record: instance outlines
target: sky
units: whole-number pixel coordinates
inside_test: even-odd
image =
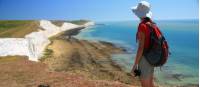
[[[0,0],[0,20],[36,20],[40,19],[59,20],[68,20],[87,19],[97,21],[113,21],[132,20],[136,20],[138,19],[132,12],[130,8],[137,5],[141,0]],[[186,19],[198,19],[199,15],[199,11],[198,7],[199,3],[198,0],[145,0],[148,1],[151,5],[151,10],[153,13],[153,19],[158,20],[167,20]]]

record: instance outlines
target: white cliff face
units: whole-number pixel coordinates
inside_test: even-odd
[[[14,55],[28,55],[29,54],[28,43],[26,39],[22,38],[2,38],[4,39],[0,39],[0,54],[1,56]]]
[[[57,26],[53,24],[49,21],[45,20],[41,20],[40,23],[40,27],[43,29],[37,32],[33,32],[25,36],[25,38],[4,38],[0,39],[0,56],[8,56],[8,55],[12,56],[17,55],[28,56],[29,58],[29,60],[36,61],[41,57],[45,48],[50,42],[50,40],[48,38],[57,34],[63,31],[64,31],[80,27],[82,27],[71,23],[65,23],[60,27]],[[88,24],[87,25],[88,27]]]
[[[87,27],[95,25],[95,23],[93,22],[88,22],[82,26]]]
[[[29,60],[37,61],[39,57],[40,58],[42,55],[43,51],[45,48],[50,42],[48,39],[48,37],[43,33],[45,32],[42,31],[38,32],[34,32],[30,34],[25,36],[25,40],[26,39],[28,43],[29,55],[27,55],[29,58]]]
[[[76,28],[80,27],[82,27],[71,23],[65,23],[60,27],[61,29],[61,31],[65,31]]]

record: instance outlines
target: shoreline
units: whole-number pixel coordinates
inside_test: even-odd
[[[73,73],[82,75],[86,78],[89,78],[93,80],[117,81],[119,81],[126,84],[131,84],[140,85],[140,83],[128,73],[122,70],[122,68],[111,59],[112,54],[117,53],[121,53],[126,52],[126,50],[122,48],[118,47],[111,43],[102,41],[95,42],[84,40],[77,39],[72,37],[73,38],[68,38],[68,36],[73,34],[74,36],[74,32],[78,32],[82,29],[78,28],[71,31],[67,31],[60,33],[54,37],[50,38],[51,42],[52,43],[45,48],[52,51],[50,52],[52,53],[46,53],[49,55],[44,56],[40,61],[48,65],[49,69],[52,71],[64,72],[69,73]]]
[[[71,39],[67,39],[66,35],[75,35],[74,33],[86,28],[82,26],[78,28],[73,28],[73,30],[65,31],[56,34],[49,38],[50,42],[45,48],[44,55],[49,55],[45,57],[50,57],[43,60],[39,60],[42,62],[37,62],[28,60],[27,61],[28,57],[20,55],[18,56],[13,55],[2,57],[0,57],[0,65],[2,65],[1,73],[2,77],[7,79],[7,80],[0,82],[0,85],[4,86],[9,83],[9,85],[14,86],[23,86],[21,87],[29,86],[34,87],[32,86],[37,86],[41,84],[47,84],[51,86],[66,86],[66,82],[70,87],[78,86],[82,86],[103,87],[117,87],[115,86],[124,87],[132,87],[129,85],[132,80],[130,76],[126,73],[121,70],[119,66],[114,63],[110,58],[110,54],[115,53],[121,52],[124,50],[121,48],[116,48],[113,44],[105,42],[91,42],[84,40],[79,40],[72,37]],[[56,47],[52,49],[48,49],[48,47]],[[20,66],[20,69],[15,68]],[[138,82],[133,83],[138,85]],[[28,35],[34,35],[33,33]],[[6,72],[9,75],[5,75]],[[69,80],[65,79],[69,77]],[[53,52],[53,55],[50,53]],[[12,76],[13,78],[8,77]],[[50,52],[46,54],[46,52]],[[5,67],[9,67],[8,69]],[[24,40],[26,39],[21,38]],[[48,33],[50,32],[45,32]]]
[[[170,84],[170,86],[184,86],[185,84],[188,86],[190,86],[186,84],[189,84],[192,86],[199,85],[195,82],[198,81],[197,77],[196,77],[198,73],[194,72],[195,73],[197,74],[193,75],[195,74],[186,73],[185,70],[181,71],[176,71],[178,70],[185,69],[191,71],[189,70],[193,71],[193,69],[189,69],[181,67],[182,66],[177,67],[176,65],[173,64],[174,68],[173,69],[171,67],[171,70],[169,68],[169,73],[165,73],[165,76],[164,73],[160,74],[157,75],[159,75],[158,78],[159,76],[158,82],[160,78],[160,82],[162,83],[166,83],[165,82]],[[102,26],[98,28],[98,27],[92,28],[94,29],[96,28],[96,30],[90,30],[93,32],[90,32],[89,28],[88,31],[84,31],[83,35],[81,35],[86,37],[86,39],[84,38],[82,38],[86,40],[89,38],[89,40],[90,40],[95,39],[101,38],[102,36],[103,40],[105,38],[105,41],[110,41],[106,38],[110,38],[109,35],[107,34],[111,33],[110,37],[111,36],[113,36],[111,35],[117,33],[120,31],[115,31],[114,28],[108,28],[113,26],[115,26],[116,28],[117,24],[121,24],[119,23],[113,23],[113,25],[110,24],[110,26],[106,27],[107,26],[103,27]],[[129,57],[122,57],[120,62],[124,62],[122,61],[125,60],[125,64],[127,60],[132,62],[132,58],[130,61]],[[177,58],[178,60],[178,57],[176,56],[174,57],[172,57],[172,59],[176,59]],[[108,35],[107,37],[103,37],[104,33],[106,34],[104,35]],[[98,34],[98,30],[100,33],[101,31],[101,34]],[[165,86],[165,84],[161,84],[161,85]],[[113,38],[115,41],[115,38],[118,38],[116,37]],[[112,31],[110,30],[108,29],[113,29]],[[92,39],[91,38],[91,36],[93,36],[95,37],[92,37]],[[99,35],[95,35],[96,33]],[[177,68],[177,70],[173,70],[174,69],[176,69]],[[111,31],[112,32],[109,32],[107,31]],[[105,30],[102,29],[105,28]],[[127,59],[124,58],[129,58]],[[165,79],[162,78],[167,78]],[[110,39],[112,40],[112,38]],[[177,55],[179,55],[178,53]],[[191,58],[190,56],[189,58]],[[129,63],[128,61],[127,63]],[[172,69],[173,71],[171,71]],[[194,71],[196,71],[195,69]],[[126,41],[126,38],[125,39]],[[195,64],[196,66],[196,63]],[[129,69],[129,66],[128,67]],[[181,80],[183,81],[180,81]],[[174,83],[176,84],[173,84]]]
[[[162,84],[156,81],[155,80],[156,85],[158,85],[160,87],[170,86],[177,87],[177,86],[180,87],[178,86],[183,87],[181,86],[186,87],[195,87],[199,85],[197,84],[173,84],[175,85],[171,84]],[[183,75],[179,75],[181,76],[174,74],[169,74],[168,78],[169,77],[172,79],[181,79],[186,77]],[[86,40],[88,39],[83,39]],[[168,80],[170,79],[165,79]],[[171,78],[171,76],[172,76],[172,77]]]
[[[114,44],[109,45],[110,43],[106,44],[102,43],[99,40],[98,43],[91,41],[84,40],[73,38],[73,35],[70,41],[67,37],[60,37],[58,36],[63,34],[65,36],[69,34],[75,35],[74,33],[78,32],[79,31],[84,28],[80,28],[82,29],[75,29],[75,31],[71,31],[71,33],[67,33],[64,31],[53,36],[49,38],[50,42],[45,48],[44,52],[43,53],[47,59],[43,60],[39,60],[43,62],[36,62],[27,60],[28,58],[26,57],[25,62],[20,62],[25,60],[24,59],[23,57],[17,57],[17,59],[12,59],[12,56],[0,57],[0,63],[3,67],[2,68],[1,74],[2,78],[7,79],[4,83],[4,79],[0,84],[10,83],[8,84],[12,85],[15,84],[19,85],[21,81],[24,81],[23,85],[28,86],[24,84],[26,84],[30,85],[34,83],[38,83],[33,86],[37,86],[38,84],[45,83],[51,85],[49,86],[54,86],[59,82],[57,81],[64,82],[65,80],[65,84],[59,85],[60,86],[70,83],[70,81],[63,78],[51,78],[40,73],[44,71],[48,76],[49,74],[48,73],[52,73],[56,73],[60,75],[60,73],[70,74],[70,75],[65,76],[65,78],[71,77],[71,74],[75,76],[77,75],[81,77],[89,79],[89,81],[85,83],[87,84],[89,82],[99,80],[109,83],[113,82],[117,82],[121,84],[125,84],[123,82],[119,82],[118,76],[119,77],[123,78],[127,75],[121,74],[117,74],[120,72],[124,72],[119,70],[121,69],[116,67],[120,66],[118,65],[120,64],[112,64],[111,62],[116,62],[114,61],[110,61],[110,59],[104,57],[109,57],[105,55],[112,52],[106,52],[109,51],[104,48],[110,48],[114,47],[115,50],[118,50],[116,46],[114,46]],[[170,86],[177,87],[195,87],[199,85],[200,84],[192,84],[180,85],[176,84],[178,85],[172,85]],[[48,67],[39,70],[37,69],[40,64],[48,65]],[[35,75],[30,75],[30,78],[26,77],[30,74],[28,73],[34,73],[31,71],[34,71]],[[165,87],[169,85],[163,85],[155,84],[160,87]],[[6,78],[7,75],[12,76],[15,78]],[[112,70],[109,68],[113,68],[113,65],[114,65],[116,70]],[[183,77],[178,74],[174,76],[178,78],[180,77],[178,76]],[[34,63],[36,65],[30,65],[26,62],[30,63]],[[107,87],[106,85],[102,86],[97,85],[99,86],[96,87]],[[36,76],[38,79],[34,78],[31,81],[29,80]],[[48,79],[39,79],[41,78],[40,77],[44,78],[48,77]],[[109,87],[113,87],[118,86],[116,85],[114,86],[107,86]],[[68,53],[69,55],[65,55],[63,54]],[[8,82],[12,79],[13,82]],[[47,49],[46,51],[46,48],[53,48],[51,49]],[[20,67],[19,71],[16,69]],[[22,71],[25,69],[30,69],[28,70]],[[98,78],[100,77],[98,76],[100,76],[105,78]],[[82,80],[77,80],[81,82],[82,84]],[[127,87],[124,85],[120,87]],[[92,56],[91,59],[88,55]],[[72,78],[74,78],[79,79],[77,78],[72,76]],[[28,65],[28,68],[23,66],[27,66]],[[113,76],[112,78],[108,76]],[[104,77],[109,77],[108,79]],[[123,47],[121,50],[123,51]],[[73,62],[69,62],[69,60],[71,61]],[[82,61],[84,62],[80,62],[80,60]],[[71,67],[73,68],[69,68],[69,66]],[[114,71],[118,70],[118,72]],[[79,82],[75,84],[79,84]],[[128,87],[130,86],[128,83]],[[80,85],[78,86],[82,86],[84,85]],[[20,38],[23,40],[25,39]],[[111,64],[112,66],[108,65]],[[51,54],[52,52],[53,56]],[[55,61],[53,59],[54,57]],[[56,55],[53,54],[58,54]],[[79,54],[77,55],[74,54]],[[100,73],[97,72],[102,72]]]
[[[29,58],[29,60],[36,61],[43,55],[43,52],[45,48],[50,42],[49,38],[61,32],[71,30],[78,28],[84,28],[94,24],[94,22],[88,22],[82,25],[78,25],[70,23],[64,22],[63,23],[60,27],[55,25],[50,22],[52,21],[44,20],[39,20],[40,24],[37,29],[38,31],[27,34],[24,38],[2,38],[0,39],[0,43],[1,45],[0,50],[3,50],[0,52],[0,56],[16,56],[14,55],[28,56]],[[13,49],[13,47],[18,47],[15,49]]]

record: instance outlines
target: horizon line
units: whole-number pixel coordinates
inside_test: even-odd
[[[124,19],[122,20],[98,20],[88,19],[90,18],[86,19],[88,18],[73,19],[49,19],[45,18],[43,19],[0,19],[0,21],[13,20],[62,20],[66,21],[64,20],[68,21],[79,20],[88,20],[92,21],[101,22],[114,21],[139,21],[139,19],[133,20]],[[177,20],[175,21],[180,20],[199,20],[199,18],[193,18],[189,19],[185,18],[187,19],[154,19],[154,21],[168,21]]]

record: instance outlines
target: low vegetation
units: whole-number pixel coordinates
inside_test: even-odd
[[[61,20],[51,20],[52,23],[60,27],[61,27],[64,22],[68,22],[79,25],[82,25],[88,22],[90,20],[73,20],[69,21]]]
[[[38,60],[43,61],[47,58],[51,57],[53,53],[53,50],[48,48],[46,48],[43,55],[43,56]]]
[[[29,20],[1,20],[0,23],[0,38],[22,38],[26,35],[30,33],[38,30],[39,28],[39,21]],[[79,25],[82,25],[88,22],[90,20],[74,20],[70,21],[58,20],[51,20],[52,23],[60,27],[64,22],[68,22]]]
[[[52,23],[57,26],[61,27],[65,21],[63,20],[51,20]]]
[[[5,39],[5,37],[10,38],[15,38],[13,37],[17,38],[21,38],[30,33],[34,31],[38,31],[37,30],[39,27],[39,23],[38,21],[24,20],[1,20],[0,23],[0,38],[4,37]]]
[[[20,57],[21,58],[28,58],[25,56],[6,56],[2,57],[1,55],[0,60],[0,64],[3,63],[7,62],[11,62],[18,61]]]
[[[82,25],[88,22],[90,20],[74,20],[72,21],[68,21],[68,22],[79,25]]]

